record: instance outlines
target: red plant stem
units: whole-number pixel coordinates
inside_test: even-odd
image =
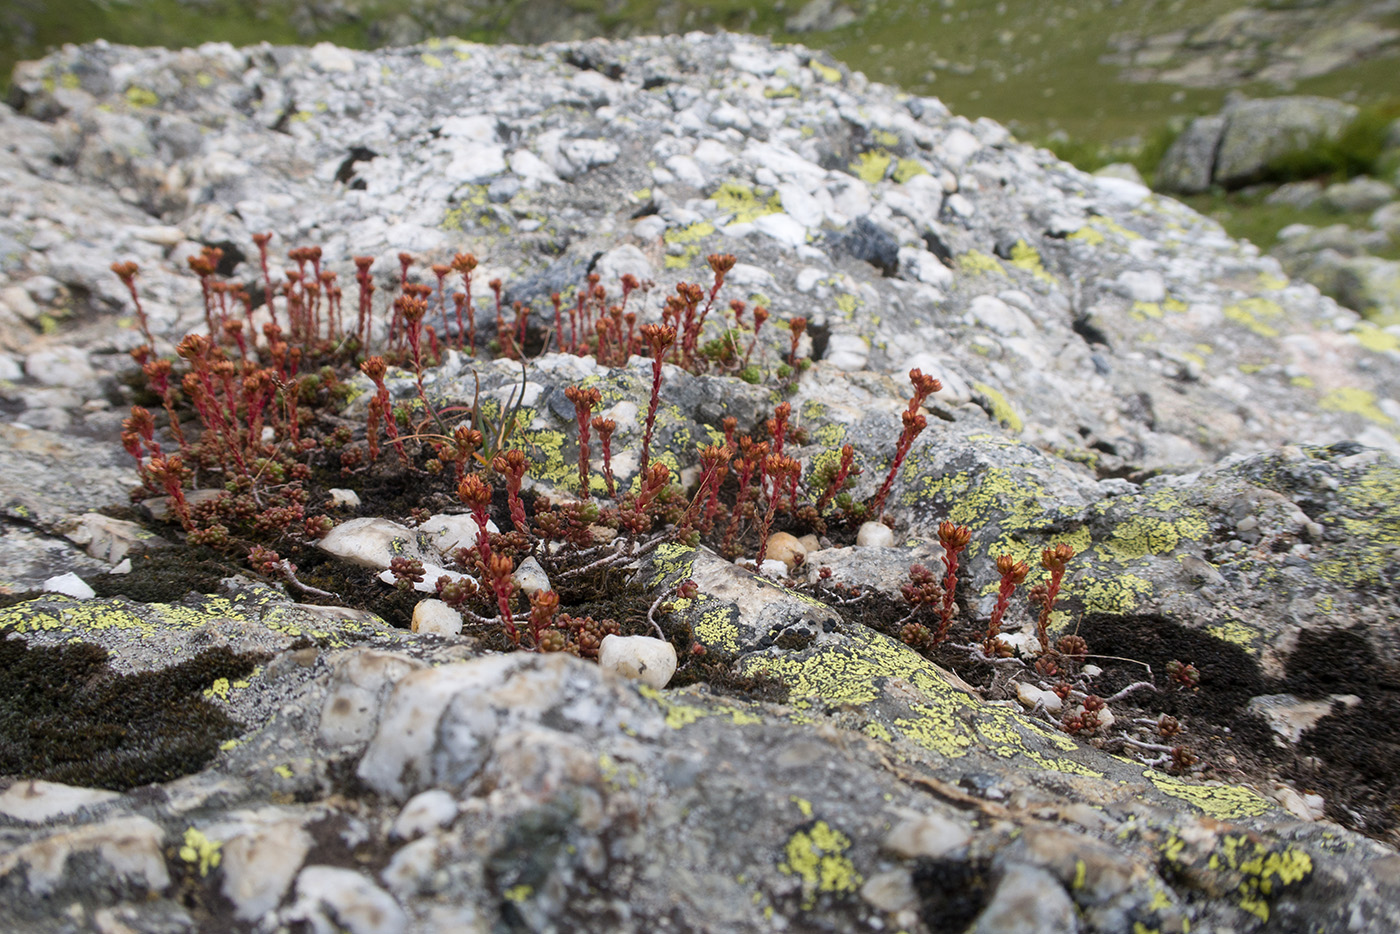
[[[442,322],[442,334],[450,334],[449,320],[447,311],[444,281],[447,275],[451,270],[449,266],[436,263],[432,268],[437,280],[438,301]]]
[[[582,355],[580,344],[582,333],[582,325],[584,314],[585,293],[580,291],[576,303],[570,310],[570,327],[571,343],[570,352],[576,355]]]
[[[781,455],[769,455],[767,459],[767,471],[773,475],[773,492],[768,498],[767,506],[761,524],[758,552],[755,563],[756,569],[761,570],[766,557],[769,536],[773,520],[775,516],[778,496],[777,495],[781,480]]]
[[[293,376],[283,385],[283,396],[290,439],[294,447],[298,446],[300,442],[299,433],[299,396],[300,382],[298,377]]]
[[[503,332],[502,321],[502,301],[503,283],[498,277],[489,281],[488,285],[494,294],[494,310],[495,314],[494,327],[498,342],[504,348],[508,341],[508,334]]]
[[[997,599],[987,628],[987,643],[992,644],[1000,633],[1003,618],[1016,585],[1010,577],[1004,575],[1000,582]]]
[[[754,466],[750,458],[740,458],[735,463],[735,467],[739,473],[739,487],[734,506],[723,542],[723,549],[727,552],[731,552],[741,515],[741,506],[747,501],[747,495],[751,482]]]
[[[554,319],[556,335],[556,350],[561,353],[567,351],[564,344],[563,327],[562,296],[558,291],[551,293],[550,299],[554,310],[555,319]]]
[[[370,353],[370,336],[373,284],[369,271],[372,264],[372,257],[355,257],[354,261],[357,269],[356,278],[358,289],[358,316],[357,333],[363,353]]]
[[[506,478],[509,509],[514,527],[520,532],[530,536],[531,534],[520,493],[524,475],[530,465],[522,451],[512,450],[495,456],[492,462],[492,469]]]
[[[943,599],[939,609],[940,619],[938,629],[935,635],[935,641],[942,641],[951,625],[955,606],[955,593],[960,547],[946,547],[942,558],[946,571],[943,583]]]
[[[940,642],[945,638],[950,627],[955,609],[955,594],[959,556],[969,543],[971,534],[969,528],[945,520],[939,527],[939,539],[944,551],[942,558],[946,571],[943,583],[942,601],[939,610],[940,622],[935,635],[935,642]]]
[[[566,396],[574,405],[579,434],[579,457],[578,466],[581,498],[587,500],[592,496],[589,487],[590,437],[589,430],[592,407],[601,401],[601,392],[595,387],[585,388],[570,386],[565,389]]]
[[[136,263],[132,262],[112,263],[111,269],[125,284],[133,300],[139,328],[147,344],[154,347],[154,340],[149,329],[148,321],[140,301],[139,293],[135,285],[135,278],[139,269]]]
[[[150,472],[160,480],[170,499],[172,507],[186,532],[193,528],[182,486],[182,477],[183,463],[179,455],[173,455],[168,458],[157,456],[151,459]]]
[[[603,462],[604,478],[609,498],[616,498],[615,478],[613,472],[611,463],[612,457],[612,435],[616,427],[615,420],[596,417],[592,421],[593,427],[598,431],[603,453]]]
[[[146,363],[143,368],[152,389],[160,395],[169,420],[169,427],[182,453],[186,453],[188,446],[180,426],[174,403],[174,397],[169,381],[171,366],[167,360],[154,360]]]
[[[211,276],[202,274],[199,276],[202,293],[206,323],[211,340],[216,334],[213,323],[213,299],[211,286]]]
[[[640,466],[640,471],[645,472],[650,462],[650,448],[653,436],[656,415],[659,405],[659,396],[662,383],[665,348],[675,341],[676,331],[672,326],[643,325],[641,330],[651,347],[652,353],[652,387],[646,420]]]
[[[1042,566],[1051,573],[1037,621],[1036,630],[1042,653],[1048,652],[1050,648],[1048,640],[1048,624],[1056,602],[1067,563],[1074,554],[1073,547],[1065,543],[1061,543],[1042,552]]]
[[[754,328],[751,340],[743,360],[743,368],[747,368],[758,341],[761,328],[768,318],[768,311],[765,306],[757,305],[753,310]]]
[[[790,352],[788,358],[788,364],[795,368],[797,364],[797,351],[802,336],[806,329],[807,321],[806,317],[796,317],[790,320]]]
[[[267,246],[272,236],[271,232],[253,235],[254,240],[259,249],[260,265],[264,283],[264,301],[267,306],[272,323],[277,324],[277,316],[275,304],[275,289],[272,282],[268,262],[268,253]]]
[[[769,420],[767,424],[772,442],[772,452],[781,456],[788,422],[791,412],[791,404],[787,402],[782,402],[775,409],[774,418]]]
[[[903,428],[897,446],[896,455],[885,480],[872,503],[872,512],[877,518],[882,515],[885,503],[898,470],[916,438],[926,428],[927,420],[918,410],[928,396],[942,389],[941,381],[925,375],[917,368],[910,371],[909,377],[914,389],[907,408],[902,415]]]
[[[491,560],[487,562],[488,573],[491,578],[492,588],[496,595],[500,617],[513,644],[519,645],[520,635],[514,623],[510,603],[510,599],[513,593],[513,583],[511,577],[514,562],[507,554],[493,555]]]

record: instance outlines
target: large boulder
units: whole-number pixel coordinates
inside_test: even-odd
[[[0,792],[0,928],[25,934],[71,930],[631,931],[936,930],[1395,931],[1397,918],[1394,684],[1400,667],[1394,595],[1400,336],[1287,279],[1278,262],[1129,178],[1087,176],[988,122],[874,85],[812,53],[731,34],[517,48],[444,41],[391,50],[71,47],[16,71],[17,112],[0,108],[6,346],[0,496],[7,591],[0,616],[7,785]],[[657,538],[632,566],[614,565],[604,531],[579,523],[597,578],[548,570],[574,609],[678,641],[677,686],[656,690],[610,680],[583,658],[510,653],[499,623],[476,616],[432,634],[407,630],[420,595],[307,546],[292,566],[159,543],[115,522],[151,521],[123,500],[122,410],[133,401],[129,298],[107,264],[131,258],[159,354],[205,321],[187,258],[217,243],[230,278],[256,290],[262,278],[251,235],[272,230],[276,268],[288,247],[314,242],[346,283],[352,254],[371,256],[381,319],[410,251],[414,275],[469,249],[538,336],[555,325],[547,298],[598,271],[656,281],[629,309],[652,321],[678,282],[711,282],[707,253],[737,255],[721,298],[766,305],[774,315],[752,352],[761,382],[664,366],[651,457],[686,478],[727,417],[753,431],[783,398],[793,405],[788,448],[810,478],[851,444],[857,502],[890,484],[884,544],[822,542],[771,581],[704,548]],[[569,387],[595,388],[616,429],[612,466],[623,490],[637,474],[652,384],[650,360],[560,353],[557,345],[520,363],[452,350],[422,376],[391,367],[385,391],[456,420],[470,404],[530,454],[532,494],[607,496],[584,460]],[[1036,675],[973,655],[998,597],[1000,556],[1030,561],[1061,540],[1078,552],[1052,623],[1089,641],[1110,699],[1097,733]],[[403,522],[430,506],[461,509],[444,474],[388,470],[333,475],[367,495],[317,489],[312,515]],[[943,520],[971,525],[942,654],[903,641],[913,563],[941,569]],[[918,439],[899,439],[914,367],[941,379]],[[327,419],[358,431],[372,398],[362,376]],[[31,594],[65,569],[89,580],[98,597]],[[809,322],[795,349],[815,362],[793,379],[780,376],[798,315]],[[1004,619],[1018,646],[1036,638],[1027,600]],[[158,176],[124,154],[134,142],[169,163]]]
[[[1168,149],[1157,169],[1156,184],[1160,190],[1184,194],[1202,193],[1213,184],[1235,189],[1266,178],[1272,163],[1291,154],[1303,152],[1339,135],[1356,115],[1356,106],[1325,98],[1297,96],[1234,101],[1219,114],[1194,118]]]
[[[1225,122],[1213,171],[1213,180],[1229,189],[1239,187],[1264,178],[1272,162],[1293,153],[1305,151],[1340,134],[1357,113],[1356,106],[1325,98],[1298,96],[1240,101],[1227,106],[1223,114]]]

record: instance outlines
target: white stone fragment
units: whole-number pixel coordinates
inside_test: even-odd
[[[179,227],[168,225],[150,225],[150,226],[131,227],[131,233],[136,239],[161,246],[170,247],[177,245],[185,239],[184,233]]]
[[[981,325],[996,334],[1005,337],[1033,335],[1036,330],[1033,322],[1024,312],[1011,306],[1000,298],[988,295],[979,295],[970,302],[966,316],[970,323]]]
[[[95,591],[75,573],[69,572],[46,579],[43,586],[44,592],[57,593],[80,599],[91,599],[96,596]]]
[[[531,151],[523,149],[512,152],[507,159],[510,170],[514,173],[530,182],[552,184],[560,184],[562,180],[550,166]]]
[[[1316,821],[1325,817],[1325,799],[1315,794],[1302,794],[1292,787],[1282,784],[1276,784],[1266,793],[1293,816],[1306,821]]]
[[[46,896],[55,890],[69,874],[69,858],[77,854],[92,854],[106,864],[106,872],[116,880],[157,892],[164,890],[171,883],[163,852],[165,834],[161,827],[145,817],[128,816],[57,832],[32,842],[0,852],[0,877],[8,876],[22,864],[26,866],[25,880],[29,894],[36,896]]]
[[[951,285],[954,277],[953,271],[946,266],[930,251],[911,247],[901,247],[898,253],[900,266],[912,274],[917,281],[943,288]]]
[[[619,636],[610,634],[605,636],[600,647],[598,659],[599,669],[605,673],[631,680],[638,680],[651,687],[659,689],[665,687],[675,672],[677,665],[677,656],[674,648],[669,642],[645,636]]]
[[[368,517],[349,520],[335,527],[317,542],[319,548],[350,563],[371,568],[388,568],[394,557],[423,558],[427,556],[413,530],[385,518]]]
[[[551,589],[551,583],[545,571],[536,558],[532,557],[527,558],[519,564],[512,576],[513,580],[524,593],[528,596]]]
[[[894,543],[894,535],[892,530],[881,522],[867,521],[860,526],[857,534],[856,543],[857,547],[892,547]]]
[[[497,137],[497,122],[494,117],[483,114],[452,116],[443,121],[438,134],[446,138],[458,138],[480,143],[494,142]]]
[[[1100,191],[1115,207],[1126,208],[1135,208],[1152,195],[1150,189],[1143,184],[1126,179],[1107,176],[1096,176],[1095,180]]]
[[[504,172],[507,167],[506,154],[503,147],[495,144],[461,141],[451,147],[451,158],[445,170],[445,177],[453,181],[480,184]]]
[[[479,530],[476,520],[469,514],[437,514],[432,516],[418,527],[417,531],[429,537],[432,544],[442,555],[447,556],[459,548],[468,548],[476,546]],[[494,521],[488,519],[486,526],[487,532],[494,534],[500,533]]]
[[[15,820],[28,823],[42,823],[52,818],[66,816],[86,807],[96,806],[119,797],[118,793],[99,789],[78,787],[44,781],[17,781],[0,795],[0,813]]]
[[[279,904],[290,888],[312,845],[312,837],[303,829],[301,817],[282,814],[271,807],[250,816],[247,828],[225,840],[221,849],[220,873],[222,877],[221,893],[233,904],[235,917],[254,924]]]
[[[960,192],[956,192],[947,196],[946,201],[947,206],[958,216],[964,218],[971,218],[976,212],[976,207],[969,199]]]
[[[1038,704],[1042,704],[1045,709],[1053,713],[1058,713],[1062,708],[1063,702],[1061,698],[1052,691],[1042,689],[1025,682],[1017,682],[1016,687],[1018,700],[1028,708],[1033,708]]]
[[[1167,294],[1165,281],[1161,273],[1154,270],[1127,270],[1117,277],[1116,290],[1130,300],[1149,303],[1163,302]]]
[[[828,216],[839,225],[870,213],[873,205],[870,189],[862,180],[849,176],[837,176],[826,186],[831,199],[831,208],[828,212]]]
[[[885,849],[901,858],[912,859],[920,857],[939,858],[965,845],[971,838],[970,829],[960,822],[934,813],[929,813],[905,819],[891,829],[883,844]]]
[[[75,526],[65,533],[67,538],[77,544],[84,545],[88,554],[95,558],[112,563],[120,563],[136,544],[143,541],[152,544],[161,543],[160,539],[154,536],[135,523],[106,516],[96,513],[86,513],[79,517]]]
[[[760,291],[778,288],[777,281],[771,272],[762,267],[743,263],[737,263],[726,276],[725,283],[736,286]]]
[[[823,360],[831,366],[846,372],[852,372],[864,369],[869,359],[869,347],[865,339],[858,335],[850,334],[834,334],[829,340]]]
[[[355,508],[361,505],[361,501],[357,493],[353,490],[338,488],[332,488],[328,490],[331,497],[331,507],[338,507]]]
[[[382,701],[397,682],[411,673],[423,667],[422,663],[401,654],[366,649],[349,651],[337,660],[321,712],[318,735],[325,745],[335,747],[367,741],[373,736]]]
[[[610,293],[620,293],[620,280],[624,275],[631,274],[641,281],[651,278],[655,273],[655,269],[644,253],[634,244],[622,244],[604,253],[597,261],[594,270],[600,277],[601,283],[607,287]]]
[[[355,870],[329,866],[307,866],[298,876],[296,884],[296,902],[281,914],[282,923],[304,922],[316,933],[345,931],[349,934],[402,934],[408,927],[408,917],[392,896],[368,878]]]
[[[788,566],[782,561],[775,558],[767,557],[757,571],[758,574],[771,579],[778,580],[788,576],[789,570]]]
[[[677,181],[694,188],[702,188],[706,182],[706,175],[697,162],[690,156],[682,154],[670,156],[663,164],[674,176]]]
[[[390,830],[393,836],[403,840],[411,840],[430,832],[434,829],[449,826],[458,814],[458,804],[452,794],[442,789],[430,789],[414,796],[404,805]]]
[[[784,213],[775,213],[762,216],[754,220],[753,227],[770,237],[784,244],[795,247],[806,242],[808,228],[792,217]]]
[[[420,601],[414,608],[411,625],[412,632],[450,636],[460,635],[463,627],[463,621],[460,613],[442,600],[431,598]]]
[[[329,42],[323,42],[315,45],[310,51],[309,56],[312,64],[324,72],[331,73],[335,72],[346,73],[353,72],[355,68],[354,60],[350,52]]]
[[[777,190],[783,210],[801,224],[808,227],[815,227],[821,224],[831,204],[829,194],[825,200],[826,204],[803,186],[795,183],[784,183],[777,186]]]
[[[373,738],[357,769],[358,777],[379,793],[402,799],[419,788],[418,783],[429,784],[434,774],[433,751],[439,740],[438,725],[446,708],[458,694],[485,695],[502,683],[509,673],[523,663],[513,655],[498,655],[476,659],[469,663],[447,665],[413,672],[398,681],[384,709]]]
[[[571,177],[598,166],[612,163],[617,159],[620,152],[619,146],[610,140],[580,138],[562,140],[559,147],[559,152],[564,162],[565,171],[560,172],[560,176]]]
[[[876,874],[870,877],[861,887],[860,894],[865,901],[880,910],[887,912],[897,912],[910,907],[916,902],[918,897],[914,887],[911,874],[908,869],[900,868]]]
[[[88,354],[76,347],[56,345],[29,353],[25,359],[25,372],[29,377],[46,386],[74,387],[87,385],[94,380],[95,374],[89,362]]]
[[[975,153],[983,146],[974,134],[965,129],[958,127],[951,130],[943,140],[936,148],[935,152],[945,163],[954,168],[959,168]]]

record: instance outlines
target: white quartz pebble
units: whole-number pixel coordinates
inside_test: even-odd
[[[677,667],[677,656],[674,648],[669,642],[645,636],[619,636],[610,634],[604,637],[599,652],[598,662],[600,670],[631,680],[637,680],[654,688],[663,688],[669,682]]]

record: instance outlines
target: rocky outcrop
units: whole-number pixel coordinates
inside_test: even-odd
[[[1163,191],[1191,194],[1204,191],[1213,185],[1234,189],[1264,179],[1276,159],[1313,149],[1339,135],[1358,112],[1354,106],[1322,97],[1280,97],[1233,102],[1221,114],[1194,119],[1167,151],[1157,169],[1156,186]]]
[[[1126,34],[1113,37],[1113,51],[1105,60],[1122,66],[1124,80],[1171,83],[1189,87],[1230,88],[1263,81],[1288,91],[1298,84],[1371,59],[1394,58],[1400,48],[1400,33],[1392,23],[1393,6],[1383,0],[1344,0],[1337,2],[1306,0],[1297,3],[1242,6],[1220,13],[1209,22],[1150,35]]]
[[[1336,305],[1196,214],[1130,180],[1090,177],[932,99],[897,95],[808,52],[731,35],[510,49],[444,42],[370,54],[333,48],[68,49],[16,73],[17,110],[0,112],[6,426],[1,491],[12,591],[74,569],[99,591],[93,598],[45,595],[0,609],[6,679],[89,719],[24,733],[28,749],[55,759],[54,734],[95,744],[91,768],[35,764],[0,794],[2,926],[44,933],[81,923],[113,930],[347,929],[353,931],[850,929],[1096,931],[1393,930],[1397,925],[1392,770],[1353,738],[1393,744],[1394,598],[1400,336]],[[205,244],[221,244],[231,278],[259,282],[251,234],[272,230],[279,248],[316,242],[347,280],[349,254],[373,256],[376,275],[397,277],[401,249],[425,265],[470,248],[513,300],[537,303],[592,271],[655,278],[659,293],[707,276],[706,253],[736,254],[725,293],[810,322],[800,349],[816,362],[793,386],[794,452],[810,465],[848,442],[860,453],[857,499],[874,494],[894,454],[912,366],[943,380],[888,501],[899,534],[878,545],[814,547],[794,577],[769,581],[703,550],[666,542],[630,572],[644,611],[691,579],[697,590],[669,607],[699,645],[678,672],[702,683],[656,690],[613,681],[579,658],[486,652],[486,637],[413,633],[345,608],[312,607],[85,515],[119,497],[124,475],[115,440],[134,335],[117,324],[131,309],[109,262],[132,259],[160,350],[202,324],[198,284],[180,267]],[[965,680],[887,633],[910,563],[939,561],[936,527],[947,518],[970,525],[957,625],[983,625],[996,596],[998,554],[1029,558],[1057,540],[1078,552],[1056,627],[1075,625],[1108,665],[1147,670],[1213,771],[1195,772],[1131,714],[1134,690],[1112,701],[1123,722],[1098,737],[1066,735],[1042,693],[1028,704],[985,663]],[[633,477],[651,364],[547,353],[521,366],[452,354],[424,380],[430,399],[515,401],[543,489],[576,489],[577,434],[564,388],[588,380],[617,424],[618,477]],[[656,443],[682,469],[725,414],[752,426],[770,413],[774,387],[668,371]],[[1201,690],[1160,678],[1170,662],[1193,662]],[[770,364],[786,351],[786,331],[758,353]],[[394,394],[417,394],[413,378],[397,373]],[[132,575],[92,573],[129,559]]]

